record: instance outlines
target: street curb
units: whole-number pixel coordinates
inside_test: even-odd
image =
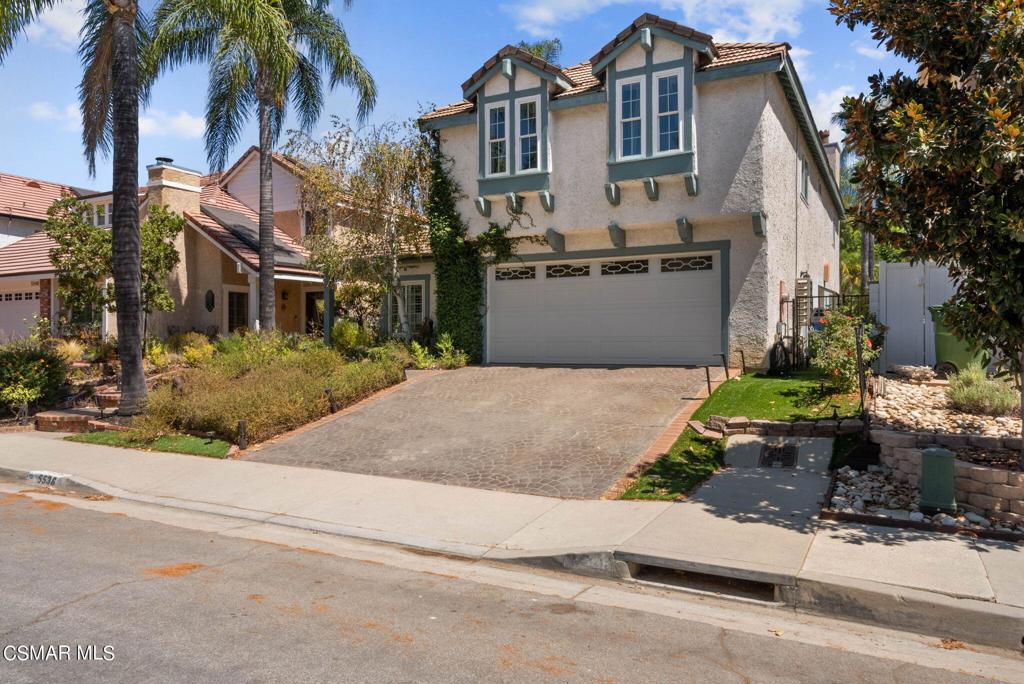
[[[798,575],[796,587],[783,587],[781,592],[786,603],[798,611],[873,625],[899,629],[927,635],[938,635],[970,643],[1018,651],[1024,647],[1024,609],[975,599],[959,598],[937,593],[857,579],[810,572]]]
[[[425,553],[495,561],[564,571],[581,576],[630,579],[629,562],[633,562],[771,583],[777,587],[777,597],[784,606],[805,613],[918,633],[962,640],[967,643],[1020,651],[1024,645],[1024,608],[820,573],[798,573],[797,578],[722,566],[708,566],[644,554],[618,551],[614,548],[595,549],[573,548],[524,553],[498,546],[490,547],[331,523],[281,514],[188,500],[139,494],[64,473],[0,467],[0,476],[88,494],[106,495],[129,501],[220,516],[262,524],[320,532],[330,535],[391,544]]]

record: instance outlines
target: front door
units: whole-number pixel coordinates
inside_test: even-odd
[[[227,319],[228,333],[233,332],[240,328],[248,327],[249,292],[235,291],[229,291],[227,294]]]
[[[324,293],[321,291],[314,291],[305,293],[305,300],[306,334],[313,335],[320,335],[323,331],[323,319]]]

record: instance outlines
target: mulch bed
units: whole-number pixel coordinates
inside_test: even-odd
[[[1020,471],[1020,452],[1004,449],[986,449],[975,447],[960,447],[952,449],[960,460],[978,465],[1013,471]]]

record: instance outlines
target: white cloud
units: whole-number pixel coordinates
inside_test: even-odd
[[[68,104],[63,109],[59,109],[50,102],[38,101],[31,104],[29,108],[29,115],[35,120],[39,121],[54,122],[60,130],[66,131],[77,132],[81,131],[81,115],[78,106],[74,104]]]
[[[174,115],[170,115],[160,110],[150,108],[145,115],[139,117],[139,128],[141,136],[158,137],[168,136],[186,139],[193,139],[201,137],[205,131],[205,118],[194,116],[183,110]]]
[[[656,0],[660,11],[670,19],[677,19],[699,30],[711,33],[718,42],[741,41],[771,41],[784,37],[794,37],[802,31],[798,18],[806,0],[719,0],[712,2],[705,0]],[[608,6],[632,4],[649,6],[652,2],[637,0],[522,0],[517,3],[505,3],[501,8],[517,20],[517,27],[533,36],[542,37],[554,35],[560,24],[589,16]]]
[[[851,85],[842,85],[830,90],[821,90],[817,92],[810,103],[815,124],[821,130],[829,129],[831,142],[841,142],[844,135],[841,128],[832,122],[832,116],[840,110],[840,105],[844,97],[853,95],[857,92]]]
[[[875,60],[882,60],[886,58],[888,54],[882,47],[872,47],[861,44],[855,44],[854,49],[860,55]]]
[[[30,40],[41,42],[49,46],[65,49],[71,49],[76,47],[78,43],[78,34],[84,22],[83,12],[85,5],[85,0],[67,0],[56,4],[27,26],[25,33]]]
[[[788,52],[796,68],[799,78],[805,83],[813,80],[815,76],[810,68],[808,59],[813,53],[809,50],[797,47],[794,47]]]

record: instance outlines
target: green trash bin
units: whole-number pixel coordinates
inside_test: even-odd
[[[946,325],[943,314],[944,306],[933,306],[929,308],[934,326],[934,341],[936,361],[935,370],[941,375],[949,376],[969,365],[972,361],[977,361],[984,366],[988,365],[989,355],[983,350],[979,350],[972,347],[966,342],[955,336]]]

